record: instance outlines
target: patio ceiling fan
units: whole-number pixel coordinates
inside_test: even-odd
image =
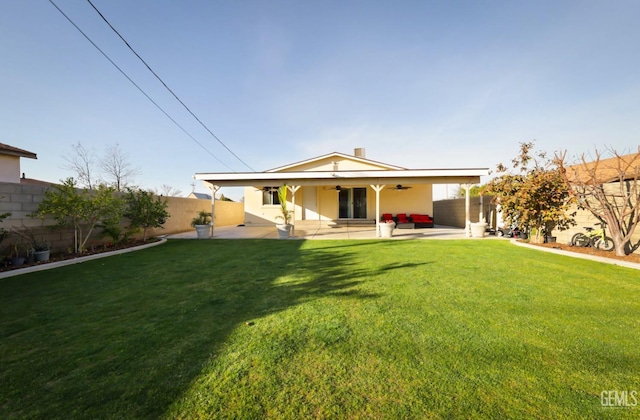
[[[404,186],[400,184],[396,185],[393,189],[398,190],[404,190],[412,188],[413,187],[408,186]]]
[[[341,191],[342,189],[343,188],[339,185],[337,185],[333,187],[325,187],[326,190],[332,190]]]

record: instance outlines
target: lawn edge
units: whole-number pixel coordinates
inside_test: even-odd
[[[640,264],[609,258],[579,253],[558,249],[537,246],[525,243],[515,238],[514,238],[509,241],[515,245],[539,251],[553,253],[559,255],[567,256],[575,258],[590,260],[608,264],[620,266],[633,269],[640,270]]]
[[[70,265],[82,263],[88,261],[136,251],[160,245],[167,242],[167,238],[160,238],[160,240],[155,242],[138,246],[112,251],[65,260],[17,269],[1,272],[0,273],[0,279],[12,277],[20,275],[52,269]]]

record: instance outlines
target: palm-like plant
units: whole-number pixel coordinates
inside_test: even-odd
[[[281,214],[276,217],[276,219],[282,219],[284,220],[283,224],[288,225],[290,221],[292,216],[292,212],[287,210],[287,192],[288,188],[286,183],[278,188],[278,196],[280,204],[280,208]]]

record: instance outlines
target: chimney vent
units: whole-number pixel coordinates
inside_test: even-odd
[[[355,148],[354,151],[354,156],[356,157],[363,158],[367,157],[365,155],[365,148]]]

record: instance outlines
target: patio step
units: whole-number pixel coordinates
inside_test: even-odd
[[[339,219],[337,220],[296,220],[295,223],[296,228],[304,229],[323,228],[339,227],[368,226],[374,226],[376,222],[372,219]]]

